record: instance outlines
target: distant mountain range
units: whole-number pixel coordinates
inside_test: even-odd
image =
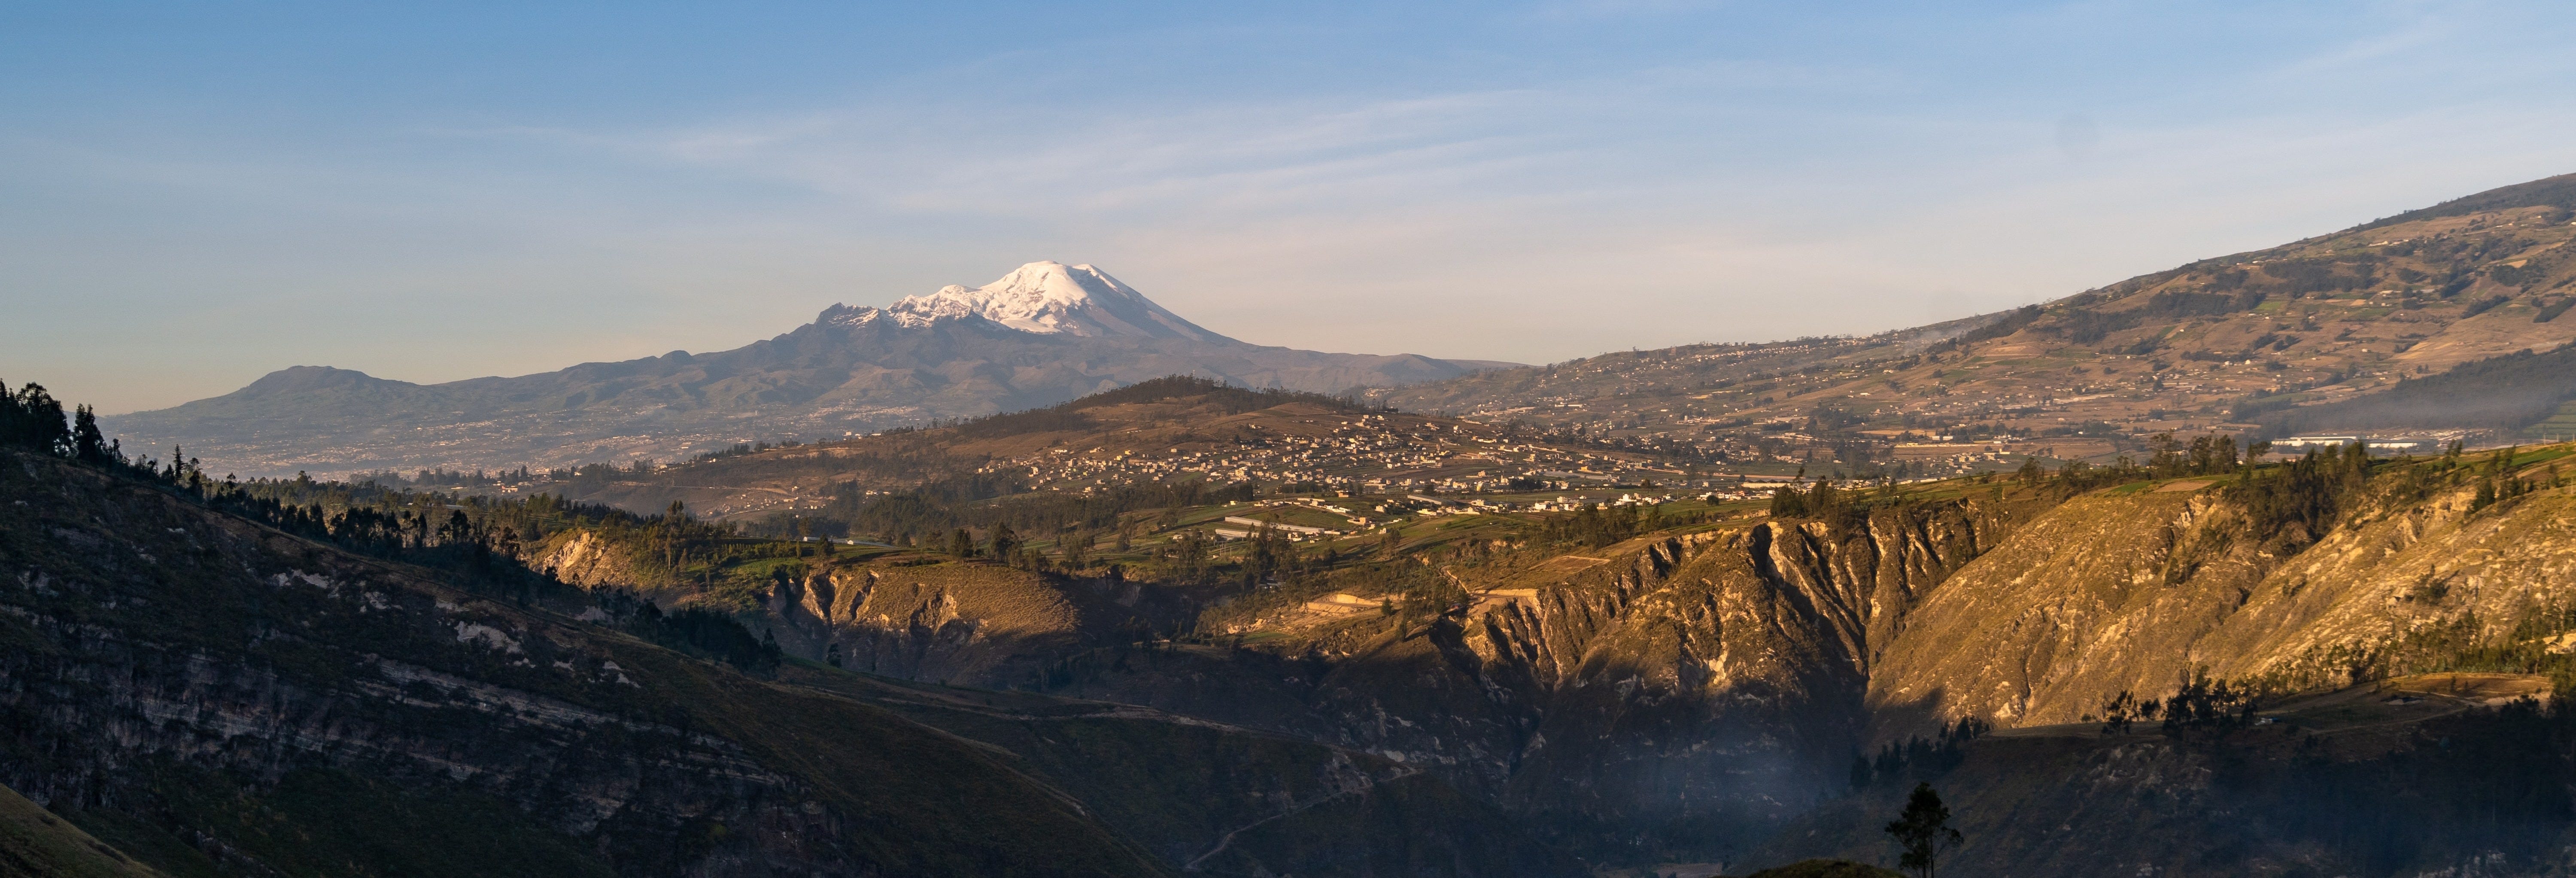
[[[836,305],[794,332],[727,352],[587,364],[540,375],[417,385],[319,366],[282,370],[230,395],[106,420],[128,445],[158,453],[175,443],[241,474],[351,473],[382,468],[543,466],[686,456],[757,438],[821,439],[927,421],[1035,408],[1169,374],[1216,378],[1244,386],[1335,393],[1359,389],[1396,408],[1581,431],[1592,438],[1697,449],[1724,463],[1892,465],[1899,443],[2019,440],[2009,451],[2111,461],[2155,434],[2392,431],[2500,442],[2535,441],[2576,433],[2576,374],[2562,368],[2575,328],[2576,175],[2564,175],[2498,189],[2272,248],[2207,259],[2036,305],[1876,335],[1619,352],[1544,366],[1329,353],[1245,344],[1191,323],[1092,266],[1033,262],[982,288],[951,286],[881,308]]]
[[[1975,453],[1988,445],[1938,446],[2022,438],[2006,450],[2107,462],[2143,450],[2154,434],[2212,432],[2276,437],[2308,432],[2393,434],[2506,445],[2576,436],[2576,366],[2576,266],[2576,173],[2508,186],[2266,249],[2206,259],[2023,308],[1870,336],[1622,351],[1543,366],[1501,369],[1374,392],[1371,398],[1404,410],[1579,430],[1596,438],[1697,446],[1730,462],[1887,464],[1904,455]]]
[[[1324,392],[1443,379],[1510,364],[1398,355],[1326,353],[1245,343],[1197,326],[1093,266],[1031,262],[978,289],[953,285],[882,308],[835,305],[789,333],[729,351],[582,364],[554,372],[420,385],[324,366],[299,366],[274,372],[232,394],[109,419],[107,426],[130,447],[160,450],[178,444],[223,470],[243,474],[342,474],[387,468],[553,466],[644,457],[667,459],[761,438],[820,438],[1054,404],[1086,394],[1176,373],[1218,379],[1249,387]]]

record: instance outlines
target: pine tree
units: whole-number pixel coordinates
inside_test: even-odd
[[[97,424],[93,409],[87,405],[79,405],[76,409],[71,437],[71,456],[80,461],[90,463],[105,463],[108,457],[108,445]]]
[[[1013,551],[1018,545],[1018,541],[1007,523],[996,523],[990,537],[993,558],[1006,563],[1012,563],[1014,559]]]
[[[1923,878],[1937,878],[1937,861],[1939,856],[1962,843],[1963,835],[1948,825],[1950,813],[1928,782],[1919,783],[1910,796],[1906,807],[1897,820],[1887,825],[1884,830],[1893,837],[1904,851],[1899,862],[1901,868]]]

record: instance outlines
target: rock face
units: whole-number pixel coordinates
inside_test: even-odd
[[[2012,522],[1990,503],[1942,503],[1881,512],[1841,529],[1819,523],[1777,523],[1611,546],[1570,572],[1532,571],[1494,585],[1512,594],[1418,629],[1336,632],[1269,650],[1185,645],[1075,653],[1035,680],[1015,673],[1042,638],[1026,628],[1005,636],[999,618],[1037,619],[1040,612],[993,613],[1002,592],[979,596],[969,587],[906,583],[916,572],[848,569],[780,587],[768,610],[796,652],[820,658],[822,631],[841,642],[843,662],[879,662],[876,669],[930,680],[1038,687],[1053,693],[1132,704],[1349,747],[1426,769],[1518,816],[1541,837],[1596,856],[1634,858],[1668,850],[1748,843],[1832,792],[1871,724],[1862,696],[1882,644],[1905,627],[1908,608],[2010,532]],[[1068,597],[1053,634],[1061,643],[1084,642],[1077,597]],[[979,668],[980,677],[939,677],[953,668]],[[1009,593],[1032,601],[1026,584]]]
[[[2195,669],[2222,678],[2266,681],[2285,689],[2341,686],[2390,671],[2427,639],[2492,643],[2576,600],[2576,533],[2567,489],[2545,491],[2470,515],[2473,488],[2439,486],[2420,498],[2388,496],[2384,485],[2311,547],[2271,556],[2241,537],[2244,516],[2214,489],[2090,493],[2039,515],[2012,540],[1967,566],[1917,608],[1869,683],[1882,740],[1926,731],[1937,721],[1977,716],[2003,727],[2076,722],[2122,690],[2159,698]]]
[[[1454,377],[1488,366],[1409,355],[1336,354],[1248,344],[1196,327],[1094,268],[1040,261],[980,289],[953,286],[885,308],[834,306],[792,332],[732,350],[579,365],[551,373],[418,385],[327,367],[295,367],[271,374],[236,392],[171,408],[110,418],[105,425],[133,448],[177,445],[246,475],[343,474],[382,468],[555,466],[646,456],[665,459],[783,435],[825,438],[942,418],[970,417],[1051,405],[1083,395],[1173,374],[1220,378],[1243,386],[1325,392]]]
[[[1906,624],[1907,608],[1961,565],[1997,544],[2008,528],[1992,509],[1963,503],[1883,511],[1842,530],[1816,523],[1772,523],[1649,544],[1622,568],[1608,564],[1539,591],[1535,604],[1512,603],[1485,615],[1471,648],[1486,660],[1483,674],[1505,692],[1517,687],[1532,716],[1504,778],[1509,805],[1549,826],[1583,827],[1612,836],[1650,826],[1675,834],[1659,843],[1686,845],[1682,837],[1740,838],[1810,807],[1842,772],[1870,719],[1859,697],[1876,661],[1877,644]]]
[[[2168,582],[2174,550],[2188,532],[2218,513],[2210,500],[2186,491],[2081,496],[2039,515],[1998,550],[1967,566],[1913,611],[1907,630],[1892,638],[1867,694],[1886,738],[1926,733],[1941,722],[1972,716],[2003,726],[2074,722],[2116,691],[2156,692],[2158,696],[2196,662],[2208,664],[2192,647],[2235,610],[2250,571],[2242,561],[2204,566],[2182,582]]]
[[[919,680],[998,688],[1033,681],[1048,662],[1092,644],[1086,634],[1111,627],[1106,619],[1089,619],[1075,596],[1034,575],[1002,568],[954,566],[924,569],[837,568],[775,583],[767,608],[783,647],[801,655],[809,655],[847,669]]]

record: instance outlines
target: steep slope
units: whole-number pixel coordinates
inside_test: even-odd
[[[1045,684],[1050,691],[1139,705],[1355,747],[1424,767],[1524,818],[1544,837],[1616,863],[1686,855],[1730,860],[1756,848],[1755,839],[1840,796],[1852,755],[1977,720],[2008,731],[2078,723],[2120,692],[2162,699],[2195,672],[2287,693],[2425,671],[2530,668],[2567,659],[2542,647],[2575,626],[2570,491],[2550,470],[2568,448],[2523,453],[2512,469],[2468,459],[2386,463],[2342,495],[2312,535],[2253,505],[2225,478],[2139,479],[2096,490],[2014,487],[2007,499],[1920,500],[1824,518],[1715,526],[1506,568],[1454,570],[1475,600],[1431,625],[1370,613],[1315,621],[1290,613],[1251,629],[1255,645],[1178,645],[1081,663]],[[1996,766],[1996,792],[2064,782],[2056,768],[2015,774]],[[2104,862],[2078,859],[2037,866],[2039,874],[2077,874]]]
[[[1939,723],[1972,716],[2004,727],[2076,722],[2122,691],[2161,698],[2194,671],[2286,690],[2339,686],[2394,673],[2443,669],[2460,652],[2487,648],[2509,657],[2573,626],[2565,608],[2576,605],[2576,499],[2553,468],[2568,447],[2525,453],[2514,477],[2534,489],[2507,502],[2479,504],[2479,485],[2500,478],[2435,461],[2386,465],[2313,544],[2266,535],[2244,505],[2207,478],[2130,485],[2077,497],[2037,517],[1998,550],[1978,557],[1912,611],[1869,682],[1883,740],[1928,732]]]
[[[2152,725],[2109,735],[2089,726],[2035,734],[2003,733],[1977,739],[1943,764],[1901,770],[1793,822],[1746,861],[1773,862],[1822,855],[1891,863],[1896,853],[1882,829],[1917,780],[1935,784],[1966,843],[1940,861],[1944,873],[1996,875],[2345,876],[2552,876],[2565,874],[2564,851],[2576,834],[2576,814],[2567,792],[2576,775],[2576,714],[2563,703],[2448,694],[2448,674],[2387,681],[2264,711],[2265,725],[2226,731],[2161,730]]]
[[[1083,394],[1177,373],[1217,378],[1247,386],[1330,392],[1363,385],[1393,385],[1458,376],[1479,367],[1412,355],[1333,354],[1247,344],[1198,328],[1092,267],[1039,261],[983,288],[950,287],[885,308],[834,306],[792,332],[729,351],[578,365],[552,373],[418,385],[320,366],[285,369],[226,396],[108,419],[108,427],[134,448],[178,446],[244,474],[343,474],[381,468],[554,466],[637,457],[672,458],[754,439],[834,437],[945,418],[976,416],[1053,404]]]
[[[161,874],[97,839],[9,789],[0,786],[0,874],[30,878],[156,878]]]
[[[1,468],[0,559],[9,569],[6,661],[0,668],[8,730],[0,760],[8,784],[104,829],[137,857],[177,850],[174,872],[220,864],[304,874],[342,861],[402,867],[414,874],[758,874],[781,869],[814,874],[1152,874],[1161,867],[1068,799],[980,748],[850,700],[760,681],[565,617],[440,586],[410,569],[360,559],[220,516],[82,468],[10,453]]]

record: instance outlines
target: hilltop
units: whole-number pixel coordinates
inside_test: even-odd
[[[1082,395],[1171,374],[1201,375],[1248,386],[1319,392],[1447,378],[1498,364],[1441,360],[1418,356],[1325,353],[1244,343],[1195,326],[1094,267],[1030,262],[981,289],[951,286],[883,308],[834,305],[792,332],[731,350],[576,365],[556,372],[419,385],[331,367],[300,366],[273,373],[229,395],[108,419],[107,427],[134,448],[181,446],[243,475],[348,474],[375,469],[552,467],[638,458],[674,459],[747,441],[800,437],[809,440],[1050,405]]]

